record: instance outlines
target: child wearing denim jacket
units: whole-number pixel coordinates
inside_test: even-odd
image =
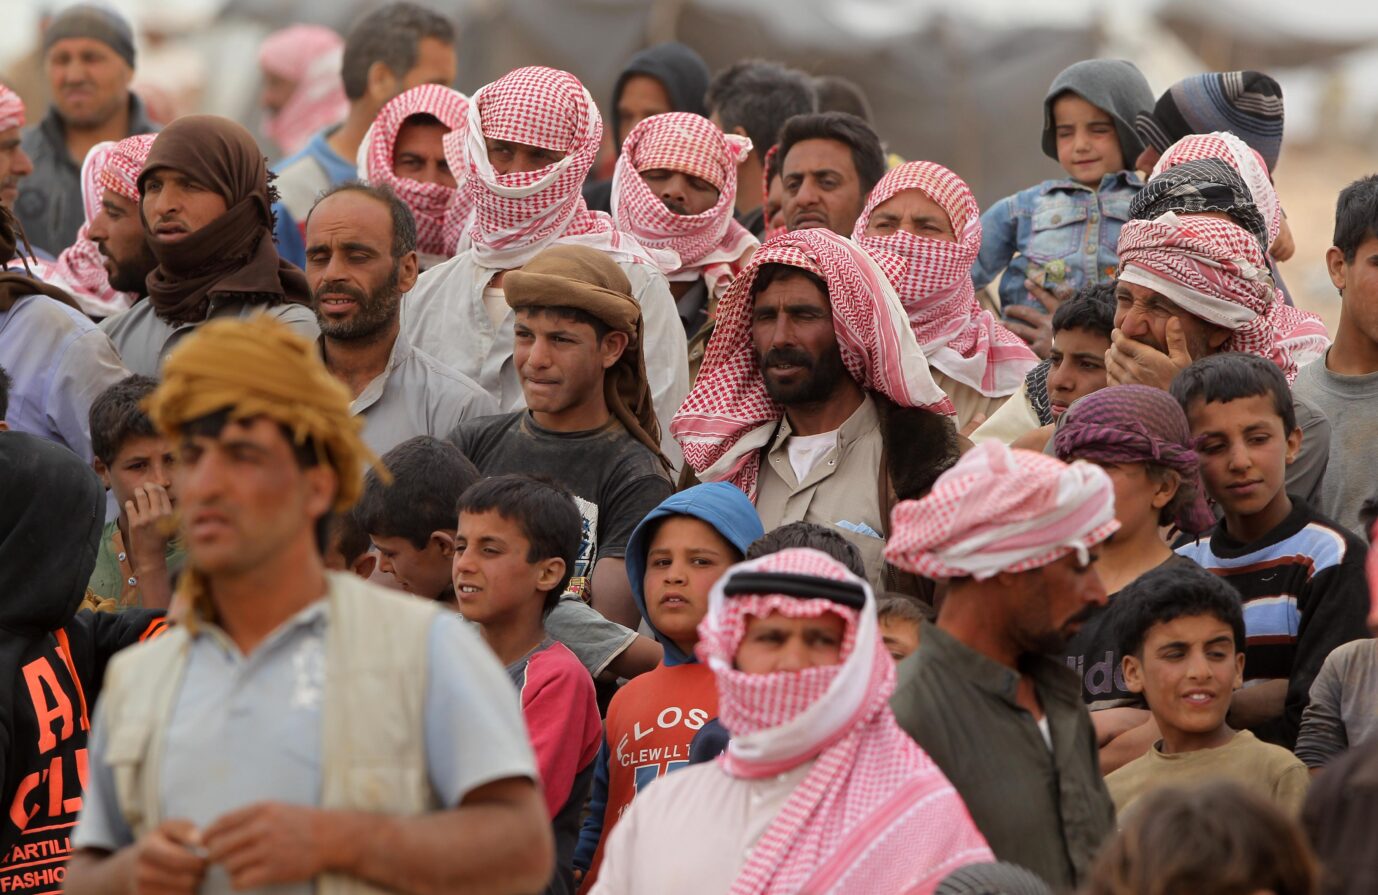
[[[1096,59],[1075,63],[1057,75],[1046,95],[1042,147],[1045,154],[1057,160],[1069,177],[1048,180],[996,202],[981,217],[983,242],[971,275],[978,290],[1006,271],[998,290],[1005,319],[1018,325],[1023,313],[1010,311],[1025,305],[1044,313],[1044,305],[1029,291],[1026,281],[1055,293],[1075,292],[1086,286],[1113,279],[1118,262],[1116,249],[1120,228],[1127,219],[1130,201],[1144,183],[1131,166],[1144,147],[1133,126],[1137,114],[1151,111],[1155,99],[1142,73],[1129,61]]]

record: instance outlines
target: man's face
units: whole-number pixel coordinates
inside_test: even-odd
[[[1122,657],[1123,671],[1127,688],[1132,692],[1143,694],[1163,732],[1169,734],[1207,735],[1216,733],[1225,722],[1233,691],[1243,685],[1244,654],[1242,645],[1236,646],[1232,626],[1213,614],[1185,616],[1152,625],[1146,633],[1139,654]]]
[[[1007,597],[1011,602],[1011,636],[1027,653],[1057,654],[1097,608],[1106,605],[1107,596],[1095,566],[1099,551],[1092,547],[1088,563],[1083,566],[1075,552],[1043,567],[1017,574],[1000,573],[1008,579]]]
[[[683,172],[666,169],[648,169],[639,173],[641,177],[656,196],[674,213],[680,215],[698,215],[710,210],[717,204],[720,194],[717,188],[705,180]]]
[[[404,75],[394,96],[414,87],[426,84],[449,86],[454,83],[457,75],[457,59],[454,46],[432,37],[424,37],[417,43],[418,52],[416,64]]]
[[[749,616],[735,659],[736,669],[751,674],[766,674],[778,672],[798,672],[810,668],[840,664],[846,621],[834,612],[825,612],[816,617],[794,618],[774,612],[765,617]]]
[[[405,537],[383,537],[372,533],[371,538],[379,553],[378,570],[392,575],[402,590],[424,599],[450,602],[454,601],[451,583],[451,567],[453,551],[453,533],[437,532],[419,550]]]
[[[1122,281],[1116,287],[1115,327],[1130,338],[1151,347],[1164,354],[1168,354],[1167,322],[1175,318],[1181,323],[1189,352],[1194,360],[1217,353],[1229,339],[1231,333],[1222,327],[1213,325],[1185,311],[1160,294],[1144,286]]]
[[[1352,327],[1370,343],[1378,343],[1378,236],[1369,234],[1357,247],[1352,261],[1346,261],[1340,248],[1331,247],[1327,253],[1327,265],[1332,283],[1342,294],[1342,326]]]
[[[778,174],[770,180],[763,211],[763,217],[767,231],[783,231],[786,226],[783,205],[783,184],[782,179]]]
[[[452,582],[461,614],[469,621],[482,625],[508,620],[530,608],[533,602],[541,603],[566,573],[564,560],[557,557],[529,561],[531,545],[519,522],[493,510],[482,512],[462,512],[459,517],[452,566]]]
[[[68,125],[83,128],[95,127],[105,123],[127,106],[129,93],[128,88],[133,72],[129,65],[105,43],[91,38],[73,37],[59,40],[49,49],[45,58],[46,69],[55,104],[61,116]]]
[[[591,324],[546,312],[523,309],[517,311],[514,327],[514,358],[528,408],[537,413],[551,415],[578,415],[585,409],[592,408],[604,400],[602,387],[603,373],[619,359],[627,343],[625,334],[610,331],[600,340]]]
[[[21,128],[13,127],[0,132],[0,204],[12,209],[17,196],[21,180],[33,172],[33,162],[21,147]]]
[[[842,362],[828,298],[816,284],[801,274],[778,276],[755,297],[752,321],[752,335],[758,363],[768,392],[774,401],[783,405],[819,403],[828,399],[847,372]]]
[[[615,129],[616,146],[620,147],[630,132],[640,121],[653,116],[674,111],[670,98],[662,83],[654,77],[643,74],[634,74],[627,78],[617,102]]]
[[[189,554],[198,569],[212,577],[235,577],[260,571],[290,544],[304,536],[313,538],[316,522],[329,511],[337,486],[336,474],[325,464],[302,469],[281,426],[263,416],[227,422],[217,435],[187,435],[179,446],[174,482],[180,496],[184,539]]]
[[[402,294],[414,285],[418,270],[414,251],[399,259],[392,256],[392,228],[390,207],[366,194],[348,189],[321,200],[308,217],[306,232],[306,272],[320,329],[327,338],[348,341],[374,338],[397,325]]]
[[[1270,393],[1225,402],[1194,400],[1188,405],[1187,414],[1193,436],[1198,442],[1197,452],[1201,460],[1201,475],[1208,492],[1222,507],[1228,519],[1253,516],[1270,511],[1286,499],[1284,488],[1287,466],[1294,461],[1301,445],[1301,429],[1286,432]]]
[[[1051,409],[1055,418],[1061,416],[1073,401],[1107,386],[1105,354],[1110,348],[1110,340],[1095,332],[1079,328],[1068,328],[1057,331],[1054,335],[1049,356],[1050,365],[1047,381]]]
[[[115,290],[141,295],[146,294],[146,277],[157,265],[139,216],[139,208],[136,202],[108,189],[103,191],[100,209],[92,220],[88,234],[100,251],[110,284]]]
[[[874,208],[868,220],[864,236],[886,236],[900,231],[904,231],[916,236],[944,241],[955,242],[956,238],[950,217],[942,207],[921,190],[909,189],[901,191]]]
[[[123,510],[126,502],[133,499],[135,490],[141,486],[153,484],[165,489],[173,506],[177,507],[177,492],[174,482],[176,459],[172,446],[166,439],[156,436],[139,436],[126,439],[107,466],[97,457],[93,464],[106,487],[110,489],[118,506]]]
[[[457,184],[444,153],[442,138],[450,131],[448,127],[433,121],[413,121],[409,119],[400,129],[394,147],[393,175],[424,183],[433,183],[454,189]]]
[[[1065,93],[1054,101],[1052,111],[1058,161],[1073,180],[1084,185],[1098,187],[1104,175],[1124,169],[1124,161],[1114,121],[1109,114],[1075,94]]]
[[[830,139],[808,139],[792,145],[782,164],[783,206],[787,229],[791,231],[819,227],[827,228],[843,236],[850,236],[864,205],[865,198],[849,145]]]
[[[261,70],[262,84],[260,95],[260,106],[272,115],[280,112],[291,98],[297,87],[298,82],[282,77],[274,73]]]
[[[202,229],[227,212],[226,198],[180,171],[169,167],[160,167],[152,170],[144,179],[142,207],[143,215],[149,226],[154,241],[161,245],[171,245]]]
[[[530,172],[539,170],[564,159],[568,153],[512,142],[485,138],[488,159],[496,174],[501,175]]]

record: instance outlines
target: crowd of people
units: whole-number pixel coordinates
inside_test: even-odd
[[[1064,171],[982,209],[958,171],[894,156],[856,85],[753,58],[713,73],[689,46],[660,43],[630,59],[602,109],[573,73],[521,67],[465,96],[456,90],[455,26],[437,12],[399,1],[362,16],[344,36],[310,25],[271,34],[260,57],[268,147],[239,122],[204,114],[154,122],[129,86],[137,60],[131,26],[108,7],[70,6],[44,32],[43,62],[54,100],[40,120],[0,84],[0,580],[1,892],[18,893],[913,893],[1016,895],[1358,895],[1378,883],[1378,860],[1366,845],[1378,755],[1378,554],[1368,550],[1378,505],[1364,457],[1378,418],[1378,175],[1341,191],[1326,266],[1343,308],[1335,332],[1294,304],[1278,269],[1295,245],[1272,179],[1283,147],[1284,97],[1263,72],[1203,72],[1155,93],[1131,61],[1092,58],[1068,66],[1047,87],[1039,148]],[[599,168],[606,119],[616,159]]]

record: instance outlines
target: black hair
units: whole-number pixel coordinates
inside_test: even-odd
[[[778,133],[785,121],[796,115],[812,112],[815,108],[815,94],[812,82],[808,75],[773,62],[758,59],[738,62],[718,72],[711,81],[705,97],[705,104],[711,113],[715,113],[724,132],[732,133],[739,126],[753,143],[753,150],[761,159],[776,142]]]
[[[436,116],[428,112],[417,112],[406,117],[402,122],[401,127],[412,126],[425,126],[442,127],[447,130],[451,129],[449,125],[444,123]]]
[[[1171,385],[1171,393],[1186,412],[1193,400],[1200,399],[1207,403],[1226,402],[1257,396],[1272,396],[1274,409],[1283,423],[1284,433],[1290,435],[1297,427],[1295,408],[1287,381],[1278,367],[1267,359],[1254,355],[1230,352],[1208,356],[1194,362],[1175,377]]]
[[[611,326],[603,320],[582,309],[564,306],[528,306],[514,310],[538,316],[548,316],[584,324],[592,327],[597,341],[601,343],[602,339],[609,333],[613,331]]]
[[[771,530],[751,544],[747,550],[746,559],[751,560],[792,548],[808,548],[820,551],[842,564],[857,577],[866,578],[865,566],[859,549],[842,535],[834,530],[818,524],[805,522],[793,522]]]
[[[373,469],[368,472],[361,495],[353,510],[358,520],[370,537],[402,537],[417,550],[424,549],[434,531],[454,531],[457,521],[455,505],[462,493],[481,479],[478,469],[454,443],[429,436],[416,436],[399,444],[383,455],[382,462],[392,476],[392,484],[385,484]]]
[[[1359,246],[1367,238],[1378,238],[1378,175],[1369,175],[1350,184],[1341,191],[1337,199],[1333,245],[1342,251],[1346,263],[1353,263]]]
[[[910,595],[891,592],[887,592],[876,601],[877,618],[881,620],[891,618],[909,621],[918,624],[924,621],[933,621],[937,618],[933,607]]]
[[[780,263],[767,263],[760,266],[757,271],[749,291],[750,297],[753,301],[762,292],[774,282],[781,281],[794,277],[802,277],[811,282],[830,300],[830,294],[827,283],[823,278],[809,270],[791,265]]]
[[[1222,578],[1195,565],[1183,562],[1167,562],[1138,577],[1118,593],[1112,604],[1111,618],[1120,655],[1139,655],[1148,632],[1153,626],[1189,616],[1211,616],[1231,627],[1235,652],[1244,652],[1246,644],[1242,603],[1239,593]]]
[[[1114,326],[1116,303],[1115,296],[1117,281],[1112,280],[1105,282],[1085,285],[1072,298],[1061,304],[1053,314],[1051,325],[1054,334],[1069,329],[1077,329],[1100,335],[1109,340]]]
[[[367,90],[369,68],[376,62],[381,62],[400,80],[415,67],[419,54],[419,42],[429,37],[448,45],[455,44],[455,29],[449,20],[433,11],[410,2],[395,2],[379,8],[357,20],[346,36],[341,69],[342,79],[347,98],[352,101],[362,98]]]
[[[356,180],[349,180],[333,185],[319,195],[305,218],[307,226],[316,208],[329,197],[344,192],[351,192],[363,194],[385,205],[390,211],[392,228],[391,255],[395,260],[416,249],[417,241],[417,230],[414,216],[408,205],[386,184],[371,184]]]
[[[7,371],[0,367],[0,421],[3,421],[8,411],[9,397],[9,393],[12,383]]]
[[[822,112],[836,111],[849,113],[868,123],[874,119],[870,104],[862,88],[847,78],[835,75],[824,75],[813,78],[813,86],[815,91],[817,111]]]
[[[370,549],[371,539],[353,510],[333,515],[330,527],[331,538],[329,543],[333,543],[349,566]]]
[[[159,386],[154,378],[135,374],[127,377],[107,387],[90,406],[89,425],[93,455],[108,467],[113,464],[117,455],[126,442],[132,438],[155,437],[158,433],[152,421],[143,408],[143,403]]]
[[[482,480],[461,494],[456,506],[457,515],[494,511],[519,527],[530,545],[526,559],[529,564],[557,557],[565,562],[565,575],[545,596],[543,611],[547,613],[556,605],[569,584],[582,542],[583,520],[571,492],[553,482],[525,475],[501,475]]]
[[[833,140],[849,147],[860,185],[861,197],[865,198],[885,174],[886,168],[885,154],[878,135],[865,120],[846,112],[818,112],[795,116],[787,120],[781,128],[778,140],[782,171],[790,149],[799,142],[815,139]]]

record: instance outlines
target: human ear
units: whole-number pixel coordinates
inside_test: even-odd
[[[1287,450],[1285,460],[1288,465],[1292,464],[1296,459],[1299,453],[1303,438],[1303,433],[1300,427],[1293,429],[1287,438]]]
[[[453,555],[455,547],[455,535],[454,531],[436,530],[431,533],[429,539],[428,546],[435,545],[439,549],[441,556],[447,559]]]
[[[1122,659],[1122,671],[1126,686],[1129,691],[1135,693],[1141,693],[1145,690],[1142,675],[1142,668],[1139,658],[1134,655],[1125,655]]]
[[[629,337],[627,333],[616,331],[611,331],[605,335],[600,346],[603,354],[603,369],[608,369],[616,364],[628,347]]]
[[[1340,248],[1333,246],[1326,251],[1326,265],[1333,286],[1343,294],[1343,289],[1345,285],[1347,265],[1345,261],[1344,254]]]
[[[547,593],[555,588],[566,573],[566,565],[563,558],[553,557],[540,561],[539,566],[539,572],[537,578],[537,589]]]

